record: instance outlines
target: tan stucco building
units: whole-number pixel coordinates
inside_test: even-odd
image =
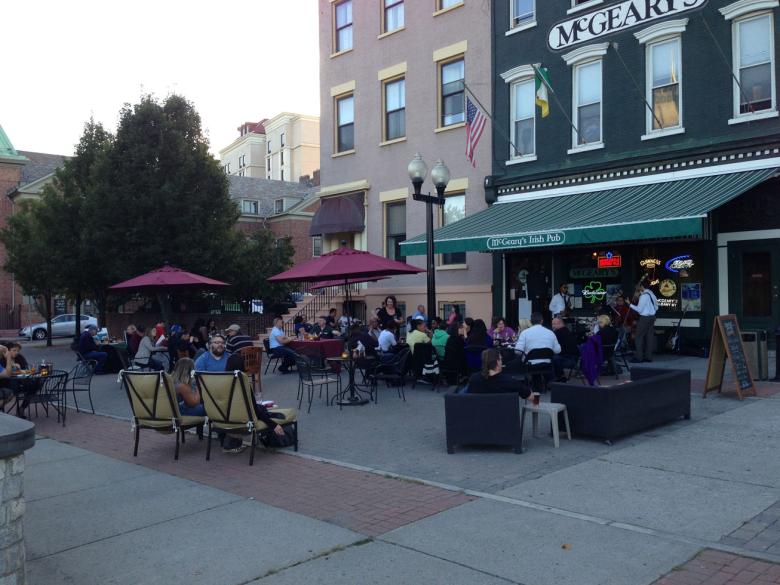
[[[339,232],[332,224],[322,236],[324,251],[333,250],[343,239],[356,248],[399,259],[399,242],[425,232],[425,204],[411,200],[412,187],[407,172],[408,162],[420,151],[431,169],[438,158],[445,162],[451,173],[445,208],[436,212],[435,226],[455,221],[485,208],[483,181],[491,172],[490,127],[486,127],[477,149],[475,166],[466,158],[465,97],[469,90],[481,104],[491,104],[491,32],[489,3],[473,0],[417,0],[412,3],[384,0],[319,0],[320,19],[321,151],[321,214],[329,207],[349,208],[351,219]],[[465,304],[465,316],[491,319],[491,257],[484,253],[437,255],[437,314],[446,314],[451,303]],[[366,303],[369,310],[378,307],[386,294],[395,294],[408,315],[426,301],[426,274],[393,278],[367,286]],[[407,262],[425,267],[425,256],[407,257]],[[435,191],[429,177],[423,187],[424,192]],[[354,225],[361,214],[362,224]]]

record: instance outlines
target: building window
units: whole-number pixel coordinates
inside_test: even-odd
[[[400,245],[406,238],[406,202],[386,203],[385,211],[386,257],[391,259],[400,260],[402,256]]]
[[[284,155],[284,151],[280,151],[280,166],[282,166],[286,163],[284,161],[285,159]]]
[[[312,257],[318,257],[322,255],[322,236],[312,236]]]
[[[574,94],[575,98],[574,117],[574,123],[579,132],[574,132],[573,141],[575,145],[580,146],[595,144],[601,142],[601,132],[602,80],[602,61],[598,60],[579,65],[574,68]]]
[[[465,208],[466,199],[465,194],[446,196],[442,211],[442,226],[448,225],[465,218],[466,213]],[[456,252],[454,253],[445,253],[441,255],[441,265],[461,265],[466,263],[466,252]]]
[[[354,149],[354,95],[348,95],[336,99],[337,113],[337,123],[336,152],[342,152],[349,151]]]
[[[283,181],[285,180],[284,175],[284,169],[280,170],[280,180]]]
[[[272,145],[271,140],[268,140],[267,143],[267,153],[270,154],[272,150]]]
[[[535,79],[531,78],[511,85],[512,128],[510,132],[514,148],[510,147],[512,151],[510,155],[511,160],[535,155]]]
[[[274,202],[274,213],[276,214],[283,213],[284,211],[284,199],[276,199]]]
[[[283,131],[280,135],[280,147],[284,147],[286,143],[285,138],[285,134]]]
[[[438,10],[444,10],[462,4],[464,0],[439,0],[438,5]]]
[[[272,157],[268,156],[266,160],[267,174],[267,178],[271,179],[272,175]]]
[[[353,26],[352,9],[352,0],[346,0],[335,5],[335,38],[336,52],[340,52],[352,49],[353,43],[352,24]]]
[[[679,37],[647,45],[648,102],[652,108],[652,114],[648,113],[648,132],[681,126],[681,43]]]
[[[394,140],[405,136],[405,78],[392,80],[384,83],[384,104],[385,108],[384,123],[384,140]]]
[[[230,163],[228,163],[224,166],[225,172],[226,174],[230,174]]]
[[[242,213],[247,214],[252,214],[257,215],[259,212],[259,205],[258,201],[248,200],[242,200]]]
[[[404,27],[404,4],[403,0],[383,0],[384,5],[383,18],[383,27],[382,32],[385,33],[393,31]]]
[[[534,21],[535,15],[535,0],[511,0],[510,28],[514,28]]]
[[[461,57],[456,60],[441,64],[439,69],[440,85],[440,122],[442,128],[465,121],[464,107],[465,73],[465,59]]]
[[[735,116],[775,109],[773,25],[771,13],[758,16],[735,21],[735,43],[734,54],[736,75],[740,86],[735,88]]]

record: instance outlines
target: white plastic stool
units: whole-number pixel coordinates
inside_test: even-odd
[[[561,403],[547,403],[543,402],[536,406],[528,402],[523,405],[522,416],[525,417],[525,412],[529,410],[532,414],[532,433],[535,437],[537,433],[539,412],[549,415],[551,419],[551,425],[555,449],[559,447],[558,413],[563,412],[567,436],[571,441],[571,435],[567,409],[566,405]]]

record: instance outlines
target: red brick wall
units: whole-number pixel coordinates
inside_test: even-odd
[[[22,165],[4,162],[0,162],[0,228],[6,227],[7,219],[12,213],[12,204],[6,193],[13,187],[17,187],[20,180]],[[20,304],[22,300],[21,290],[17,287],[15,298],[13,292],[14,286],[11,274],[5,272],[2,268],[6,261],[6,253],[4,247],[0,244],[0,305],[13,304]]]
[[[309,230],[311,223],[311,219],[289,217],[291,218],[281,219],[268,224],[270,228],[277,237],[291,236],[292,240],[292,244],[295,250],[293,264],[297,264],[312,258],[312,245]]]

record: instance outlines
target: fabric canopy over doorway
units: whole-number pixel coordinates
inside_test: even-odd
[[[314,215],[310,228],[310,236],[325,235],[344,233],[358,233],[363,231],[365,227],[364,213],[363,194],[353,194],[335,197],[323,198],[320,207]]]
[[[528,193],[518,200],[496,203],[487,209],[436,230],[434,234],[435,253],[503,250],[682,237],[702,237],[703,221],[709,212],[771,177],[777,172],[775,168],[703,176],[662,182],[652,182],[653,176],[645,177],[644,183],[612,188],[606,183],[592,186],[590,191],[562,194],[551,192]],[[401,244],[402,253],[406,256],[426,254],[426,237],[424,233]]]

